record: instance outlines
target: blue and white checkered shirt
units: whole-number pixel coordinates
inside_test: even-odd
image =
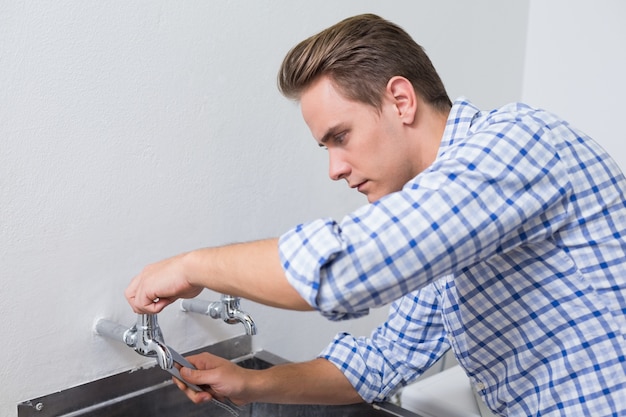
[[[280,238],[281,259],[289,281],[312,306],[331,319],[351,318],[367,313],[369,308],[393,302],[388,321],[367,339],[340,334],[322,355],[338,366],[366,401],[380,401],[418,376],[450,347],[491,410],[508,416],[626,416],[626,180],[614,162],[594,141],[551,114],[517,103],[489,112],[481,112],[464,98],[454,102],[436,161],[399,191],[354,211],[339,223],[326,218],[295,227]]]

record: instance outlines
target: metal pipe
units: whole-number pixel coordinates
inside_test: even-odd
[[[209,316],[211,316],[210,311],[211,305],[212,303],[207,303],[206,301],[197,299],[183,299],[181,303],[181,307],[182,311],[187,312],[192,312]]]
[[[220,319],[229,324],[242,323],[247,335],[255,335],[257,331],[256,325],[250,314],[240,310],[240,298],[225,294],[223,294],[220,301],[208,301],[196,299],[183,299],[181,302],[181,310],[185,312],[191,312],[210,316],[215,319]]]
[[[96,334],[124,343],[125,341],[125,333],[127,332],[128,328],[121,325],[117,323],[107,319],[99,319],[96,323],[94,328]]]

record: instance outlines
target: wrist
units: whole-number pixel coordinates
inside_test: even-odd
[[[272,388],[267,374],[267,370],[246,370],[247,375],[244,381],[244,386],[243,391],[245,395],[247,403],[258,402],[269,402],[267,396],[267,392],[272,392]]]
[[[180,255],[180,262],[182,270],[182,275],[189,286],[193,287],[197,287],[202,285],[200,281],[199,282],[200,273],[198,273],[199,269],[197,251],[190,251]]]

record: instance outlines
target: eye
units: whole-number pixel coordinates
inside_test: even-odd
[[[349,132],[347,129],[336,133],[332,132],[328,132],[318,143],[319,147],[327,150],[329,148],[335,147],[344,146],[347,141]]]
[[[343,132],[334,136],[333,139],[334,143],[339,145],[345,142],[346,133],[344,132]]]

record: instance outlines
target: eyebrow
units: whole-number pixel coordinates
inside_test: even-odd
[[[341,126],[334,126],[330,128],[329,128],[325,134],[323,136],[320,141],[319,146],[321,147],[325,146],[326,143],[340,131],[344,128]]]

